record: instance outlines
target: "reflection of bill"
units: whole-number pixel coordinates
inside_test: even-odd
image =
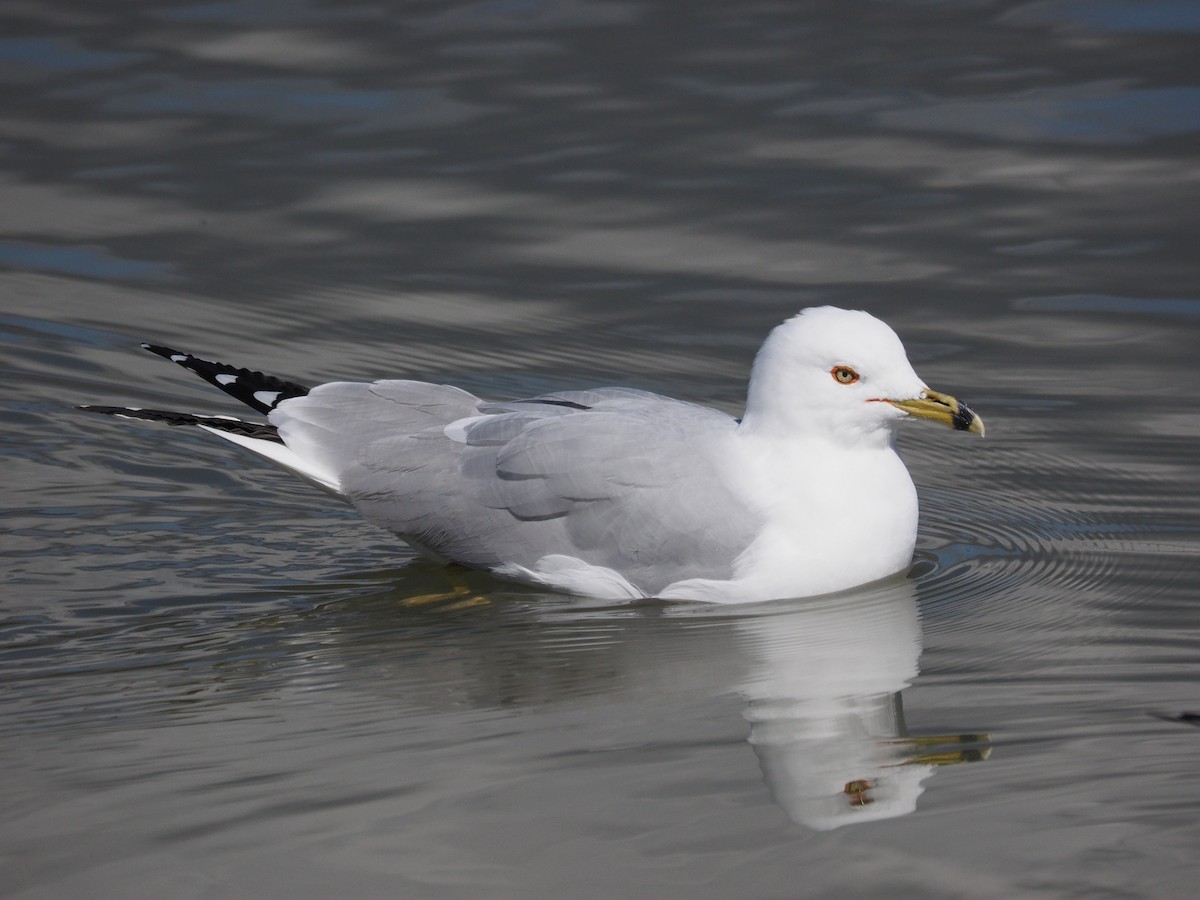
[[[902,582],[880,587],[866,595],[816,598],[779,614],[765,613],[738,622],[751,662],[751,674],[743,690],[749,701],[746,717],[751,723],[750,737],[772,796],[794,822],[819,830],[904,815],[915,810],[925,779],[940,765],[986,759],[988,735],[973,734],[915,737],[906,735],[899,692],[917,676],[921,636],[912,582]]]

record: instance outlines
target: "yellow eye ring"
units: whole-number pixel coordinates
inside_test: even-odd
[[[836,381],[841,384],[846,385],[852,384],[860,380],[860,375],[851,367],[839,365],[831,369],[831,374]]]

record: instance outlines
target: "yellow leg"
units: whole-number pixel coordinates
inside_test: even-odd
[[[448,610],[456,610],[489,604],[490,600],[481,595],[472,595],[463,600],[451,604],[445,608]]]
[[[462,582],[458,573],[452,570],[447,572],[447,579],[450,584],[450,591],[417,595],[400,600],[401,605],[407,607],[418,607],[440,602],[455,601],[445,608],[451,610],[466,608],[485,604],[489,602],[485,597],[472,593],[468,586]]]
[[[460,598],[468,594],[468,589],[461,585],[453,585],[451,591],[417,595],[406,598],[400,601],[402,606],[411,607],[422,606],[427,604]]]
[[[986,733],[965,733],[961,734],[919,736],[899,738],[889,742],[894,745],[926,750],[903,761],[902,765],[929,765],[940,766],[988,760],[991,753],[991,735]],[[952,749],[958,744],[963,749]]]

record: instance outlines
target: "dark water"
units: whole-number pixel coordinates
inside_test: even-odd
[[[826,3],[506,2],[102,4],[64,0],[0,6],[0,305],[5,583],[0,651],[0,895],[26,897],[1192,897],[1200,870],[1200,729],[1183,714],[1200,712],[1200,524],[1197,252],[1200,3],[1103,1]],[[969,399],[989,423],[983,443],[934,428],[905,430],[902,449],[922,493],[922,533],[913,577],[834,598],[726,609],[661,604],[589,605],[468,575],[483,603],[413,599],[450,590],[446,575],[315,493],[200,433],[147,429],[72,412],[74,402],[109,402],[233,413],[220,397],[135,348],[148,338],[304,381],[406,374],[506,396],[600,383],[632,384],[738,411],[749,361],[766,330],[801,307],[821,303],[866,308],[893,324],[929,383]]]

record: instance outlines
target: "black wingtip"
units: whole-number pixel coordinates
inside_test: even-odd
[[[285,400],[306,395],[309,391],[308,387],[256,371],[200,358],[166,346],[142,343],[142,348],[179,365],[260,413],[267,414]]]
[[[106,415],[126,415],[142,411],[135,408],[106,406],[84,404],[73,407],[75,410]]]
[[[233,434],[277,442],[282,442],[275,427],[267,423],[251,422],[227,416],[200,415],[170,411],[124,407],[82,405],[75,408],[82,411],[129,419],[155,422],[173,426],[201,426]]]
[[[146,342],[142,342],[140,345],[142,349],[155,354],[172,361],[181,362],[187,359],[189,355],[171,348]]]

